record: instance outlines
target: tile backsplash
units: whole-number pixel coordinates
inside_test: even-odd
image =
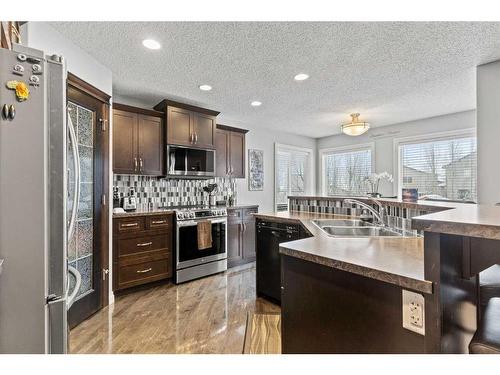
[[[125,197],[130,195],[133,191],[137,199],[138,208],[146,209],[151,204],[154,208],[184,205],[209,205],[209,195],[201,189],[210,183],[215,183],[218,185],[212,194],[217,201],[223,200],[227,201],[229,192],[233,192],[236,203],[236,184],[234,179],[225,178],[201,179],[177,179],[147,176],[129,175],[115,175],[113,177],[113,187],[120,197]]]

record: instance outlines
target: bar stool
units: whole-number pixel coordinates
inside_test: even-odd
[[[494,297],[500,297],[500,265],[497,264],[483,271],[479,275],[480,293],[480,302],[482,309],[487,305],[489,300]]]
[[[478,328],[469,345],[469,353],[474,354],[500,354],[500,297],[493,297],[488,302],[484,311],[484,314]]]

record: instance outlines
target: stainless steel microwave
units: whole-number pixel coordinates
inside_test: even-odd
[[[192,148],[174,145],[167,145],[167,155],[168,175],[180,177],[186,176],[193,177],[214,177],[216,170],[216,151],[212,149],[206,149]]]

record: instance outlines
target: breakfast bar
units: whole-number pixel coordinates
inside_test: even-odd
[[[382,204],[396,206],[401,210],[391,212],[405,215],[402,221],[393,216],[389,230],[398,230],[401,235],[359,236],[330,235],[318,223],[337,223],[355,221],[360,212],[356,205],[343,206],[328,196],[329,204],[320,197],[308,197],[298,204],[299,197],[291,197],[291,204],[302,210],[257,215],[257,226],[262,221],[273,221],[299,224],[307,233],[308,237],[280,244],[281,266],[282,353],[466,353],[480,317],[478,273],[500,262],[500,207],[459,204],[435,202],[407,203],[390,199]],[[409,308],[422,309],[422,321],[405,322]],[[411,309],[410,319],[420,319]],[[398,223],[403,223],[405,228],[396,228]]]

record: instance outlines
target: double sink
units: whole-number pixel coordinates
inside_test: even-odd
[[[318,220],[313,220],[312,223],[329,236],[340,237],[400,237],[415,236],[413,235],[409,235],[391,228],[374,224],[357,219],[322,219]]]

